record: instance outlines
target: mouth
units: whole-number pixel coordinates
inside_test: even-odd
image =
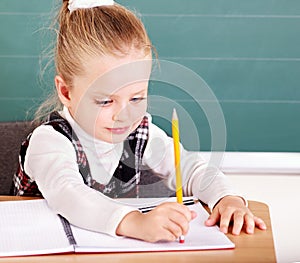
[[[128,131],[130,127],[128,125],[127,127],[115,128],[107,128],[107,130],[113,134],[120,135],[128,132]]]

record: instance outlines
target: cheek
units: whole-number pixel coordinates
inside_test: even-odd
[[[97,115],[95,117],[95,130],[100,129],[103,127],[110,127],[111,119],[111,114],[108,110],[104,108],[105,109],[98,108],[97,113]]]
[[[88,101],[84,101],[82,100],[81,102],[74,111],[74,115],[73,116],[76,121],[81,127],[84,130],[91,135],[93,135],[97,124],[97,119],[99,115],[99,108],[94,106]]]
[[[136,105],[132,105],[131,107],[131,111],[132,121],[135,121],[144,117],[147,109],[147,102],[145,101],[144,101],[140,102],[140,103]]]

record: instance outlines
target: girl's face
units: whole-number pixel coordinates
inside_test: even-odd
[[[96,138],[109,143],[118,143],[125,140],[130,133],[136,129],[145,115],[147,107],[147,97],[148,83],[151,71],[151,57],[146,57],[136,52],[122,57],[108,56],[102,56],[85,60],[85,71],[84,75],[74,77],[73,88],[68,88],[66,94],[61,95],[60,89],[57,87],[60,98],[63,96],[62,102],[68,108],[70,113],[77,123],[88,133]],[[56,79],[56,86],[59,87],[59,76]]]

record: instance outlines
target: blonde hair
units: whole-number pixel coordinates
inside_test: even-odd
[[[55,64],[56,73],[61,76],[69,87],[72,87],[72,81],[74,76],[79,76],[84,74],[84,61],[87,56],[112,55],[116,56],[120,54],[126,55],[131,48],[145,52],[145,56],[151,54],[153,48],[142,21],[133,12],[118,4],[110,6],[103,6],[85,9],[78,9],[70,13],[68,9],[68,0],[63,0],[62,6],[58,14],[57,21],[58,26],[54,60]],[[38,109],[35,114],[36,120],[41,121],[53,110],[62,110],[62,105],[55,90],[50,96]]]

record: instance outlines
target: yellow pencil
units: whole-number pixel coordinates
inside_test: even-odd
[[[177,202],[181,204],[183,203],[182,183],[181,175],[180,158],[180,142],[179,127],[179,123],[177,114],[175,109],[173,109],[172,124],[172,133],[174,148],[175,165],[176,177],[176,192]],[[179,237],[179,241],[180,243],[184,243],[184,237],[183,235]]]

